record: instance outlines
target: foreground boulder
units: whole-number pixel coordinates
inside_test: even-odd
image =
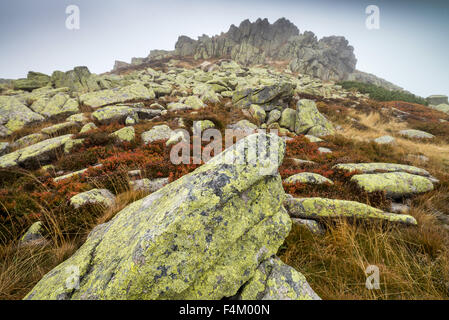
[[[409,225],[417,225],[416,221],[412,216],[399,214],[388,213],[381,210],[358,202],[352,201],[318,198],[296,198],[290,197],[284,203],[285,207],[291,216],[295,218],[322,220],[328,220],[344,218],[350,218],[362,220],[381,220]]]
[[[242,140],[190,174],[186,175],[143,199],[133,203],[121,211],[109,222],[96,227],[91,233],[83,246],[70,258],[49,272],[26,297],[26,299],[218,299],[235,296],[241,287],[254,277],[259,266],[275,254],[291,229],[291,221],[283,206],[285,196],[280,177],[277,171],[285,150],[285,142],[275,135],[255,134]],[[79,270],[79,286],[67,286],[68,268]],[[275,284],[282,289],[285,278],[278,277]],[[271,152],[268,158],[266,148],[269,144]]]

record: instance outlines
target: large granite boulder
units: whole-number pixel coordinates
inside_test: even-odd
[[[26,297],[26,299],[218,299],[235,296],[241,287],[255,277],[258,269],[262,264],[274,264],[266,261],[275,254],[291,229],[291,221],[282,204],[285,197],[280,177],[277,171],[285,150],[285,142],[275,135],[255,134],[242,140],[190,174],[186,175],[143,199],[133,203],[121,211],[109,222],[94,228],[84,244],[74,255],[45,275]],[[293,283],[289,280],[305,280],[297,274],[283,268],[267,284],[267,297],[275,297],[274,288],[283,289],[289,282],[288,296],[292,297],[293,292],[303,298],[303,282]],[[78,270],[79,282],[76,287],[66,280],[70,275],[67,270]],[[288,272],[292,275],[285,279],[282,275]],[[271,150],[267,153],[268,145]]]

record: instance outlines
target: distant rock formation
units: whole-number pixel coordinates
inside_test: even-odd
[[[426,98],[426,99],[429,104],[429,105],[433,105],[436,106],[442,104],[448,104],[448,96],[442,95],[432,95]]]
[[[284,17],[271,24],[265,19],[259,19],[252,23],[248,20],[243,21],[238,27],[232,25],[227,33],[212,37],[204,35],[195,40],[185,36],[180,36],[175,46],[175,54],[181,56],[192,56],[196,59],[225,58],[230,58],[244,65],[260,64],[270,60],[285,60],[290,61],[289,67],[292,71],[308,74],[326,80],[341,80],[354,71],[357,60],[354,55],[353,48],[344,37],[325,37],[320,40],[310,31],[301,34],[296,26]]]
[[[320,41],[312,31],[306,31],[302,34],[292,22],[282,17],[272,24],[266,19],[259,18],[255,22],[251,22],[247,19],[241,22],[239,26],[231,25],[228,31],[212,37],[202,34],[197,41],[181,34],[175,45],[175,51],[157,50],[152,50],[146,58],[132,58],[131,63],[116,61],[112,72],[117,72],[127,68],[144,64],[156,60],[173,57],[192,57],[197,60],[220,59],[230,59],[247,66],[268,63],[275,61],[287,61],[289,70],[324,80],[340,81],[344,80],[357,81],[378,85],[389,90],[401,90],[403,89],[385,80],[370,74],[356,70],[357,59],[354,54],[354,49],[343,36],[335,36],[323,37]]]

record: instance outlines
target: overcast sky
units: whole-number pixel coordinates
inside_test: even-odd
[[[241,21],[247,18],[253,21],[260,17],[273,22],[282,17],[289,19],[303,32],[307,30],[313,31],[319,38],[331,35],[341,35],[346,37],[354,48],[358,60],[357,68],[384,78],[412,92],[422,96],[433,94],[449,94],[449,41],[449,2],[433,0],[424,1],[404,0],[318,0],[310,1],[296,0],[258,1],[228,0],[196,0],[190,1],[168,0],[0,0],[0,78],[24,78],[29,70],[38,71],[50,74],[55,70],[67,71],[78,65],[87,65],[92,72],[99,73],[111,70],[115,60],[129,61],[133,57],[146,57],[151,49],[163,49],[172,50],[179,35],[186,35],[195,39],[202,34],[214,35],[228,30],[231,24],[239,25]],[[368,30],[365,25],[366,16],[365,9],[368,5],[377,5],[380,10],[380,30]],[[67,16],[65,12],[68,5],[77,5],[80,9],[80,30],[68,30],[65,23]]]

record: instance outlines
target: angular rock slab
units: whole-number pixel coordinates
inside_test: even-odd
[[[338,164],[333,167],[336,169],[344,170],[346,171],[353,172],[357,171],[363,173],[389,172],[404,172],[416,175],[426,176],[430,176],[429,172],[423,169],[408,165],[387,163],[348,163],[344,164]]]
[[[80,96],[80,102],[85,105],[92,108],[97,108],[113,104],[122,103],[129,101],[138,100],[149,100],[155,98],[155,94],[151,89],[147,89],[143,84],[134,84],[129,86],[118,88],[110,89],[94,92],[87,93]]]
[[[59,149],[63,147],[68,141],[70,141],[73,135],[70,134],[62,136],[45,140],[38,143],[25,148],[21,149],[0,157],[0,168],[8,168],[10,167],[26,165],[32,162],[41,162],[43,163],[49,160],[54,152]]]
[[[286,183],[290,183],[294,184],[300,182],[298,183],[309,184],[335,184],[331,180],[325,177],[315,173],[306,172],[302,172],[289,177],[283,181]]]
[[[398,198],[411,196],[422,193],[432,191],[434,187],[432,180],[426,177],[411,174],[403,172],[395,172],[391,173],[369,174],[354,175],[350,180],[357,183],[359,187],[368,192],[385,191],[387,196],[393,198]]]
[[[91,116],[96,121],[101,124],[108,124],[114,122],[118,122],[124,124],[128,116],[130,116],[136,119],[150,119],[161,114],[160,110],[149,109],[129,106],[123,105],[119,105],[115,106],[107,106],[99,109],[93,112]]]
[[[401,135],[409,138],[424,139],[431,139],[435,137],[435,136],[431,134],[424,131],[412,129],[406,129],[408,130],[403,130],[398,133]]]
[[[21,129],[27,125],[36,122],[40,122],[46,119],[40,114],[34,112],[30,109],[18,99],[14,97],[6,96],[0,96],[0,136],[5,136],[9,135],[14,132]]]
[[[289,197],[283,204],[291,216],[295,218],[310,219],[327,219],[350,218],[365,220],[375,219],[376,220],[382,220],[410,225],[417,225],[416,221],[412,216],[399,214],[395,214],[384,212],[381,210],[358,202],[352,201],[340,200],[321,198],[297,198]]]
[[[312,289],[304,276],[293,268],[283,263],[279,258],[272,257],[265,261],[260,265],[252,279],[244,286],[239,298],[242,300],[322,300]]]
[[[186,175],[147,197],[131,204],[120,212],[109,222],[94,228],[83,246],[70,258],[49,272],[28,295],[25,299],[217,299],[234,296],[242,285],[252,278],[261,263],[275,254],[291,229],[291,221],[282,204],[285,197],[280,177],[277,171],[285,150],[285,142],[275,135],[255,134],[242,140],[190,174]],[[68,275],[67,270],[79,269],[80,282],[78,290],[65,285]],[[277,155],[268,158],[266,148],[261,148],[260,143],[269,136],[269,145],[276,150]]]
[[[323,136],[335,134],[335,130],[331,122],[323,115],[318,110],[314,101],[306,99],[301,99],[297,104],[296,114],[295,131],[298,134],[305,134],[307,133],[318,137]]]

